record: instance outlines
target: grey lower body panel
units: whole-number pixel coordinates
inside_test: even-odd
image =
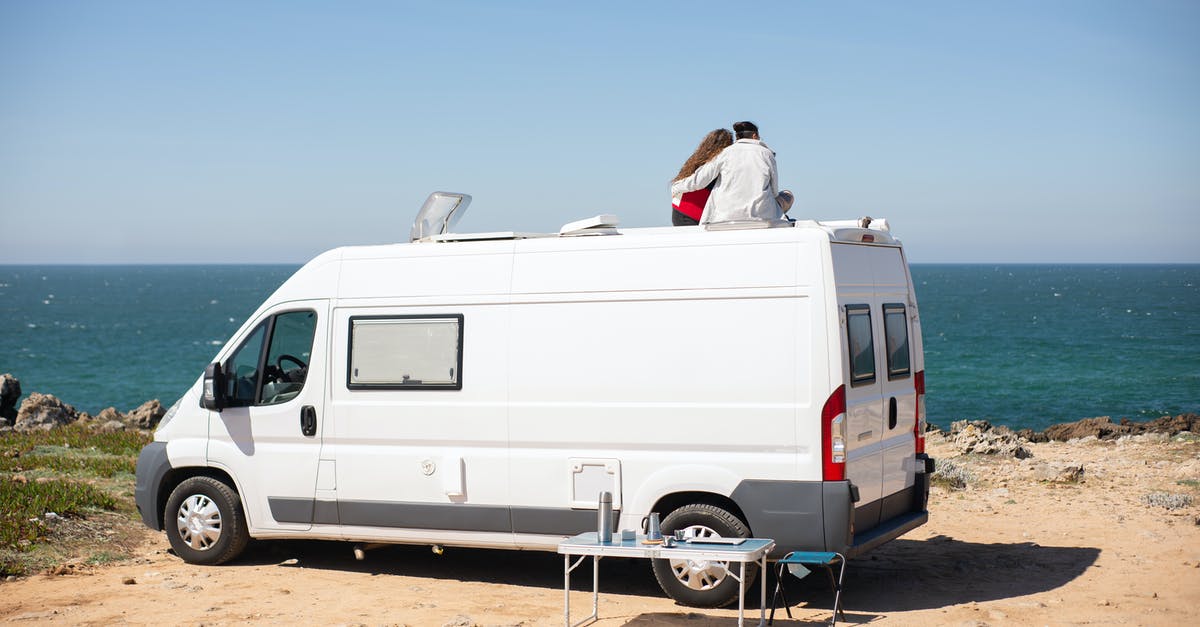
[[[751,480],[741,482],[730,496],[741,511],[755,536],[776,540],[775,558],[794,550],[836,551],[849,556],[858,555],[927,522],[928,474],[918,474],[914,485],[856,511],[853,486],[847,481],[785,481]],[[327,524],[369,527],[470,531],[569,536],[596,529],[596,510],[583,510],[442,503],[358,501],[324,501],[302,498],[269,497],[268,502],[274,519],[279,522]],[[866,517],[862,512],[869,513],[870,523],[858,528],[856,514]],[[614,525],[621,514],[614,511]]]
[[[136,466],[135,503],[144,524],[157,531],[162,530],[159,519],[158,489],[165,475],[172,469],[167,454],[166,442],[155,442],[148,443],[141,451]]]
[[[278,522],[293,523],[338,524],[351,526],[558,535],[568,536],[596,529],[596,511],[549,508],[515,507],[495,505],[439,504],[404,502],[357,501],[327,501],[299,498],[269,497],[268,502],[273,518]],[[614,525],[620,513],[614,511]]]

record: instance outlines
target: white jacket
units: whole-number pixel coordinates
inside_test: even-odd
[[[759,140],[739,139],[691,175],[672,184],[671,193],[673,197],[703,188],[715,179],[716,183],[706,204],[701,223],[759,219],[766,220],[776,220],[783,216],[778,200],[778,177],[774,152]]]

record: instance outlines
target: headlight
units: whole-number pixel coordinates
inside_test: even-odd
[[[184,397],[180,397],[172,406],[170,406],[159,423],[157,429],[160,429],[164,427],[171,421],[178,411]]]

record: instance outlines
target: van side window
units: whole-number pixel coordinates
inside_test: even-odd
[[[351,389],[445,389],[458,390],[462,389],[463,317],[460,313],[410,316],[359,316],[350,318],[347,387]]]
[[[286,402],[299,394],[306,380],[316,322],[316,314],[309,309],[278,314],[261,323],[237,349],[226,363],[227,383],[226,395],[228,406],[272,405]]]
[[[889,380],[908,376],[911,372],[908,331],[906,311],[904,304],[885,304],[883,308],[887,354],[888,376]]]
[[[875,382],[875,366],[871,318],[869,305],[846,305],[851,386]]]

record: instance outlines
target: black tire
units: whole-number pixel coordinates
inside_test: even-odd
[[[738,582],[717,568],[704,568],[705,563],[696,563],[685,560],[652,559],[654,574],[661,588],[673,599],[681,605],[700,608],[718,608],[729,604],[738,598]],[[750,537],[749,527],[737,516],[720,507],[707,504],[689,504],[673,510],[660,524],[664,536],[672,534],[677,528],[686,530],[690,538],[699,530],[709,530],[703,534],[724,537]],[[749,563],[746,567],[746,589],[750,590],[758,574],[757,564]],[[736,573],[739,566],[730,564],[730,568]]]
[[[248,530],[239,495],[225,483],[209,477],[192,477],[180,483],[170,495],[164,510],[164,525],[171,547],[179,557],[191,564],[212,565],[221,564],[238,556],[247,545],[249,538]]]

